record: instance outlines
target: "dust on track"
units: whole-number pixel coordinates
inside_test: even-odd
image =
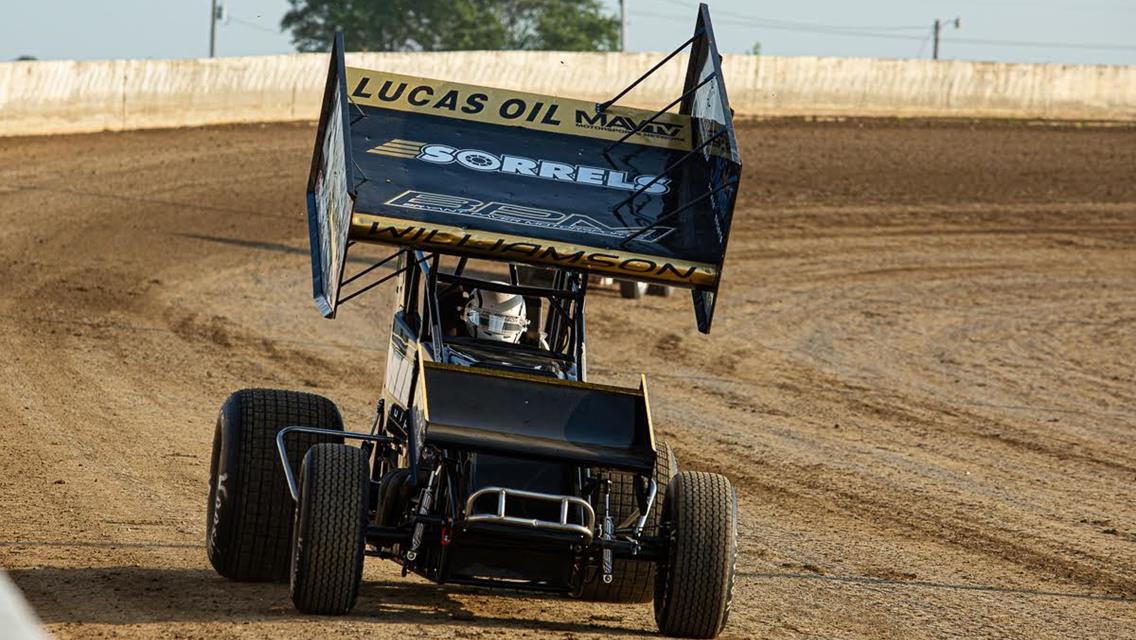
[[[739,583],[727,637],[1130,637],[1136,627],[1136,208],[1136,131],[965,123],[772,121],[747,126],[740,134],[746,166],[714,335],[698,335],[686,296],[629,303],[600,292],[591,306],[592,379],[629,384],[641,368],[650,376],[658,429],[676,446],[682,466],[726,472],[738,486],[741,508]],[[0,418],[0,561],[59,637],[390,637],[623,637],[652,633],[651,607],[597,606],[554,598],[492,593],[400,579],[393,564],[371,561],[354,615],[339,619],[298,617],[283,586],[229,584],[210,571],[202,546],[208,459],[215,411],[229,390],[254,385],[314,390],[336,399],[351,424],[362,426],[382,380],[389,291],[347,306],[336,322],[321,321],[310,302],[302,192],[314,131],[310,125],[270,125],[3,140],[0,150]]]

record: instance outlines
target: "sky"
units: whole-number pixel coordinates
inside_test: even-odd
[[[762,2],[758,0],[708,0],[720,49],[725,53],[748,53],[758,42],[764,55],[896,58],[931,57],[930,27],[936,18],[952,22],[942,30],[941,59],[1136,65],[1136,0],[795,0],[791,2]],[[208,56],[210,0],[0,0],[0,61],[28,55],[41,59],[191,58]],[[217,0],[225,5],[229,18],[217,26],[216,49],[219,56],[270,55],[294,51],[289,35],[279,30],[280,19],[289,7],[288,0]],[[689,37],[697,2],[691,0],[628,0],[628,51],[669,51]],[[615,14],[619,0],[602,0]],[[957,16],[961,27],[952,26]]]

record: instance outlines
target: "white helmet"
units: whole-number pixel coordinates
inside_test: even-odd
[[[470,335],[477,338],[494,340],[509,343],[518,343],[529,322],[526,315],[526,306],[522,295],[475,289],[471,291],[469,302],[465,306],[463,317]]]

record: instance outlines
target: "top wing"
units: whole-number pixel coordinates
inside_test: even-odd
[[[684,286],[694,289],[700,329],[708,331],[726,247],[740,164],[706,6],[700,8],[680,113],[658,113],[550,96],[476,86],[345,67],[337,37],[309,188],[309,208],[317,302],[325,315],[333,315],[348,242],[381,242],[452,254],[593,271],[623,278]]]

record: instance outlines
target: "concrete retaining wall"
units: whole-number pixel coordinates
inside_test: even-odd
[[[889,60],[726,55],[723,63],[732,104],[739,116],[820,115],[845,116],[911,116],[1136,121],[1136,66],[1030,65],[952,61]],[[247,122],[315,119],[328,60],[324,53],[277,56],[189,60],[45,61],[0,63],[0,135],[30,135]],[[656,62],[660,54],[524,52],[449,52],[441,53],[349,53],[348,65],[592,100],[605,100]],[[674,60],[627,98],[629,105],[659,108],[676,96],[682,83],[685,60]]]

